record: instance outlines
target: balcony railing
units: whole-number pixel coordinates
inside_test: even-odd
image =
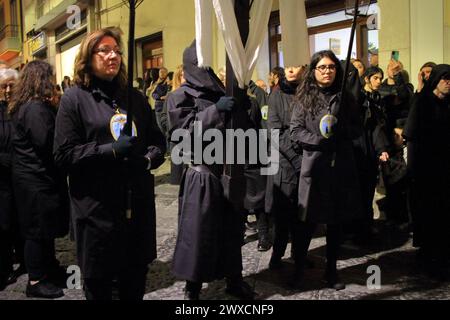
[[[17,25],[7,25],[0,29],[0,41],[6,38],[18,38],[19,36],[19,26]]]

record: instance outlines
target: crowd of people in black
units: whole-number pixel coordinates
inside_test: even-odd
[[[178,233],[173,260],[173,275],[186,281],[185,298],[199,300],[203,283],[225,278],[228,293],[242,299],[253,299],[256,293],[243,279],[242,252],[247,215],[256,215],[259,251],[273,250],[268,268],[274,272],[283,268],[282,260],[290,240],[295,268],[288,285],[297,290],[305,284],[305,267],[314,267],[307,257],[311,240],[318,225],[326,225],[326,266],[324,278],[328,287],[341,291],[345,286],[338,274],[337,264],[343,239],[348,238],[363,246],[376,243],[373,203],[376,188],[382,186],[386,195],[383,207],[387,222],[398,232],[412,232],[419,263],[432,275],[448,276],[450,253],[450,161],[450,65],[427,63],[420,70],[416,92],[402,64],[394,59],[389,62],[386,74],[376,64],[366,68],[363,61],[354,60],[347,75],[342,64],[331,50],[316,52],[307,66],[288,66],[271,70],[268,81],[270,93],[262,80],[251,82],[246,97],[239,100],[226,96],[224,82],[212,69],[199,67],[195,42],[183,52],[183,64],[172,74],[165,68],[147,70],[144,79],[136,78],[133,92],[127,93],[120,32],[112,27],[91,32],[82,42],[74,66],[74,80],[65,77],[58,92],[52,67],[44,61],[31,61],[19,72],[4,67],[0,72],[0,290],[17,280],[18,276],[28,272],[26,296],[56,298],[65,295],[62,289],[66,275],[55,256],[55,239],[69,235],[76,244],[78,263],[82,271],[86,298],[90,300],[111,300],[113,288],[117,286],[121,300],[138,300],[144,297],[148,266],[156,257],[156,218],[154,180],[150,170],[158,168],[165,160],[166,152],[178,142],[171,139],[174,130],[185,129],[193,135],[195,121],[201,121],[203,131],[212,128],[224,133],[236,112],[244,110],[246,128],[279,130],[279,141],[267,141],[280,152],[279,170],[275,175],[264,177],[259,170],[263,164],[245,166],[246,192],[241,209],[228,199],[225,165],[199,162],[192,152],[190,164],[172,165],[171,183],[180,184]],[[134,115],[131,128],[125,128],[128,94],[132,95]],[[348,84],[341,93],[344,77]]]

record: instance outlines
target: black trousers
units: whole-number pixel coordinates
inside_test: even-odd
[[[0,228],[0,282],[5,281],[13,270],[13,252],[12,241],[10,232],[5,231]]]
[[[145,294],[146,278],[148,270],[148,266],[133,266],[121,270],[117,275],[119,295],[120,300],[133,301],[142,300]],[[84,285],[85,295],[87,300],[92,300],[107,301],[112,300],[113,278],[105,279],[100,279],[88,278],[84,280]]]
[[[55,246],[54,239],[25,239],[25,263],[29,276],[29,281],[38,281],[49,275],[53,270],[59,266],[59,264],[55,257]]]
[[[280,202],[280,209],[274,212],[274,231],[273,252],[272,256],[277,259],[280,259],[284,256],[286,248],[290,237],[291,239],[292,251],[295,257],[296,251],[299,245],[300,235],[300,222],[297,217],[298,213],[298,209],[294,205],[290,204],[287,198],[286,201],[282,206]]]
[[[338,258],[339,250],[341,239],[341,226],[337,224],[327,224],[326,245],[326,253],[327,263],[326,270],[327,274],[336,273],[337,267],[336,263]],[[317,224],[301,222],[299,224],[299,234],[298,245],[295,249],[295,264],[297,269],[304,269],[305,264],[308,251],[312,237],[317,227]]]

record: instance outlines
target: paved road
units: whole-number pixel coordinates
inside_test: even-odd
[[[289,257],[285,257],[283,269],[277,272],[268,271],[268,267],[271,251],[263,253],[256,251],[257,242],[254,235],[247,234],[247,242],[242,248],[243,256],[244,276],[258,294],[258,299],[274,300],[294,300],[367,299],[450,299],[450,282],[440,282],[424,275],[415,267],[415,250],[411,245],[411,240],[407,235],[403,238],[396,232],[384,227],[382,237],[375,248],[363,250],[346,243],[343,247],[342,258],[338,263],[342,279],[348,284],[346,290],[337,292],[323,287],[322,278],[325,266],[325,238],[318,232],[317,237],[313,239],[309,254],[316,267],[307,271],[305,276],[308,280],[303,291],[291,291],[286,284],[289,275],[293,270],[293,264]],[[157,186],[156,191],[158,258],[150,265],[145,300],[177,300],[183,298],[184,283],[174,278],[169,271],[176,239],[177,217],[177,197],[178,187],[167,184],[169,165],[165,164],[156,173]],[[22,275],[16,283],[11,285],[0,293],[0,300],[13,300],[26,299],[24,292],[28,276]],[[57,240],[57,256],[63,265],[76,264],[74,244],[67,239]],[[234,299],[223,292],[224,281],[217,281],[210,284],[205,284],[200,299],[215,300],[229,300]],[[366,282],[372,274],[366,273],[369,266],[379,266],[381,283],[381,289],[369,289]],[[66,290],[66,295],[60,300],[84,300],[82,290]],[[291,252],[288,247],[287,256]]]

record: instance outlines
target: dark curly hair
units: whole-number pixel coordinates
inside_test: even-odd
[[[296,96],[296,105],[302,106],[305,110],[315,116],[320,112],[320,108],[323,104],[319,94],[320,89],[315,76],[315,70],[319,62],[324,58],[328,58],[332,60],[336,66],[336,77],[332,85],[329,89],[331,92],[336,93],[340,91],[343,78],[343,70],[340,62],[333,52],[328,50],[318,52],[313,55],[304,75],[301,84],[298,86]]]
[[[48,101],[52,98],[54,90],[53,75],[53,69],[51,65],[44,61],[36,60],[37,61],[32,61],[25,65],[24,69],[21,71],[19,79],[17,83],[14,87],[10,103],[8,109],[8,113],[11,114],[17,112],[22,105],[32,100],[37,100]]]

